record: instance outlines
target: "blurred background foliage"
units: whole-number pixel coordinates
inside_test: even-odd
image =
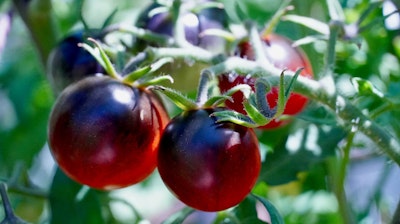
[[[183,207],[165,188],[156,172],[143,183],[113,192],[101,192],[86,188],[72,181],[56,168],[46,145],[47,120],[55,98],[46,78],[45,66],[40,59],[38,50],[25,24],[13,6],[21,1],[1,0],[0,8],[0,181],[7,182],[12,203],[18,216],[32,223],[153,223],[159,223]],[[290,125],[271,131],[257,131],[264,156],[262,172],[253,193],[267,198],[274,204],[287,223],[388,223],[395,210],[400,195],[399,182],[400,173],[397,165],[392,163],[362,134],[350,132],[340,126],[333,112],[314,102],[310,102],[306,110]],[[362,24],[374,23],[352,40],[342,40],[337,43],[337,62],[335,68],[335,81],[337,89],[393,134],[400,138],[399,102],[400,88],[400,37],[399,32],[400,16],[396,14],[383,21],[382,16],[397,9],[392,1],[340,0],[347,24],[355,23],[366,10],[371,10]],[[99,29],[107,16],[117,9],[113,22],[134,24],[138,14],[151,1],[103,0],[52,0],[52,10],[57,29],[56,35],[59,40],[74,29],[82,27],[81,15],[90,27]],[[245,17],[255,21],[263,27],[280,6],[281,0],[221,0],[234,24],[241,23]],[[294,9],[289,14],[307,16],[326,23],[330,20],[326,2],[318,0],[293,0]],[[301,46],[310,58],[316,77],[323,71],[326,40],[315,40]],[[293,40],[319,35],[316,31],[291,21],[281,20],[275,31]],[[194,212],[185,223],[214,223],[235,223],[229,217],[228,212],[216,213]],[[232,211],[237,217],[268,219],[266,213],[253,201],[248,199]],[[340,195],[340,170],[343,163],[341,159],[349,136],[353,137],[344,189],[348,195]],[[355,88],[351,80],[356,76],[372,83],[377,92],[365,91]],[[258,213],[247,213],[242,211],[253,211],[256,206]],[[47,1],[31,0],[36,3]],[[377,7],[370,6],[377,3]]]

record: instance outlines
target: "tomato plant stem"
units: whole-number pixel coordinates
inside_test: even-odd
[[[249,22],[245,24],[249,34],[249,40],[252,46],[252,48],[254,51],[255,59],[261,64],[270,64],[270,62],[267,58],[266,53],[265,55],[264,45],[262,42],[260,35],[257,28],[254,23]]]
[[[338,175],[339,179],[338,180],[338,192],[339,190],[342,194],[344,191],[344,187],[347,170],[347,168],[350,158],[350,151],[353,143],[354,137],[356,133],[355,131],[351,131],[347,137],[347,142],[343,149],[343,157],[341,161]]]
[[[347,137],[347,142],[343,149],[343,156],[340,162],[339,167],[339,171],[337,175],[337,179],[335,189],[335,193],[339,202],[339,209],[342,216],[345,221],[345,223],[355,223],[354,217],[351,212],[351,210],[349,207],[348,201],[346,197],[345,188],[345,181],[347,172],[347,168],[349,163],[350,157],[350,152],[356,132],[352,130]]]
[[[327,52],[325,66],[325,75],[333,75],[334,67],[335,67],[336,51],[335,49],[338,35],[339,31],[342,26],[340,21],[331,21],[330,26],[330,31],[329,35]]]
[[[145,29],[125,24],[113,24],[104,29],[102,33],[105,35],[108,33],[117,32],[126,33],[131,34],[138,38],[146,40],[150,42],[158,43],[162,45],[172,45],[174,41],[173,40],[173,39],[165,35],[154,33]]]
[[[397,207],[395,213],[391,222],[391,224],[400,224],[400,199],[397,205]]]
[[[3,204],[4,209],[5,217],[1,222],[2,223],[22,224],[27,223],[15,215],[10,203],[7,193],[7,188],[5,183],[0,183],[0,193]]]
[[[327,160],[327,167],[329,175],[330,185],[336,197],[338,203],[339,209],[340,215],[341,213],[342,222],[345,224],[354,224],[356,223],[350,207],[344,190],[344,186],[342,181],[343,177],[341,171],[342,166],[345,161],[344,160],[340,161],[339,162],[337,158],[332,158]],[[339,168],[339,172],[337,172],[338,170]]]
[[[208,91],[209,83],[212,78],[209,73],[205,72],[202,72],[200,76],[199,84],[198,87],[196,103],[200,106],[204,104],[207,101],[208,97]]]
[[[57,42],[59,32],[58,27],[54,24],[56,24],[52,9],[53,9],[51,0],[24,1],[25,0],[13,0],[13,3],[19,14],[30,32],[32,39],[36,46],[38,50],[43,68],[45,67],[48,57],[51,51]]]

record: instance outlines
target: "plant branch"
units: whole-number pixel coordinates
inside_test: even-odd
[[[30,33],[31,37],[37,48],[39,53],[42,65],[45,68],[47,61],[47,59],[51,51],[56,44],[58,39],[58,33],[59,33],[52,10],[52,0],[33,0],[29,1],[21,0],[12,0],[14,5]]]
[[[397,205],[397,207],[395,213],[391,222],[391,224],[400,224],[400,199]]]

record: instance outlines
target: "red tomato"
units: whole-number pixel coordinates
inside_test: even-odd
[[[312,78],[313,74],[312,68],[308,58],[299,48],[294,48],[291,41],[282,36],[275,34],[271,34],[263,38],[265,50],[264,51],[268,60],[277,67],[283,69],[287,69],[295,71],[300,68],[304,68],[300,75],[305,77]],[[254,88],[255,79],[247,76],[243,76],[236,74],[224,74],[219,77],[219,87],[223,93],[235,85],[244,83],[248,84]],[[295,115],[301,112],[305,107],[308,101],[306,97],[296,93],[292,93],[289,97],[283,114],[288,115]],[[233,102],[230,101],[226,101],[226,106],[234,110],[245,114],[242,103],[244,98],[242,92],[238,92],[233,95]],[[242,57],[250,60],[254,60],[254,55],[253,50],[248,42],[245,42],[239,45],[238,54]],[[271,91],[266,96],[268,102],[271,108],[273,108],[277,105],[278,91],[278,87],[273,87]],[[259,128],[268,129],[279,127],[288,123],[288,119],[284,121],[274,120],[268,124]]]
[[[67,87],[58,98],[51,112],[48,129],[48,136],[51,152],[59,166],[69,177],[78,182],[89,186],[93,188],[110,190],[127,186],[140,182],[152,173],[156,166],[157,160],[157,149],[161,134],[169,120],[167,114],[158,98],[150,91],[136,88],[111,78],[105,77],[89,77]]]

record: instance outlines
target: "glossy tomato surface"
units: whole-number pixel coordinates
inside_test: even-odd
[[[305,77],[312,78],[313,74],[312,68],[308,58],[301,50],[292,46],[292,42],[284,37],[276,34],[272,34],[263,38],[264,44],[264,51],[268,60],[277,67],[283,69],[287,69],[295,71],[300,68],[304,68],[300,75]],[[255,79],[248,76],[243,76],[236,74],[224,74],[219,77],[219,87],[223,93],[235,85],[244,83],[248,84],[254,88]],[[287,102],[284,112],[285,115],[295,115],[301,112],[305,107],[308,101],[306,97],[296,93],[292,93]],[[246,113],[243,108],[243,95],[240,91],[233,95],[233,102],[229,101],[226,101],[226,106],[244,114]],[[254,54],[253,50],[248,42],[245,42],[239,45],[238,55],[249,60],[254,60]],[[265,96],[271,108],[274,108],[277,104],[278,92],[278,88],[275,87]],[[259,128],[267,129],[279,127],[287,123],[289,120],[273,120],[268,124]]]
[[[157,97],[152,92],[135,88],[108,77],[88,77],[66,88],[57,99],[50,116],[48,131],[48,136],[51,152],[61,169],[71,178],[80,183],[99,189],[113,189],[123,187],[137,183],[146,178],[156,168],[157,150],[160,137],[169,119],[163,106]]]
[[[158,169],[162,179],[166,185],[176,197],[189,206],[202,211],[220,211],[234,206],[242,201],[249,193],[256,182],[260,171],[261,164],[258,140],[253,130],[230,122],[216,123],[214,118],[209,114],[222,109],[202,109],[184,112],[171,120],[163,134],[160,143],[158,159]]]
[[[187,41],[192,44],[217,53],[221,53],[224,51],[225,41],[223,38],[211,35],[202,35],[202,32],[208,29],[224,29],[227,25],[227,16],[224,10],[216,7],[209,7],[203,9],[196,13],[186,10],[182,13],[181,18],[184,28],[185,36]],[[171,12],[167,11],[156,13],[153,11],[163,5],[154,2],[146,9],[143,12],[139,17],[137,24],[140,27],[147,29],[156,33],[171,36],[173,36],[174,26]],[[193,4],[203,4],[211,0],[199,0],[197,1],[183,1],[183,9],[199,6]]]
[[[87,36],[85,36],[83,31],[76,31],[68,36],[58,43],[58,45],[52,50],[47,63],[47,71],[49,80],[54,91],[57,94],[63,90],[67,86],[72,83],[80,80],[88,76],[91,76],[97,74],[104,73],[104,70],[92,55],[83,48],[77,45],[86,41]]]

